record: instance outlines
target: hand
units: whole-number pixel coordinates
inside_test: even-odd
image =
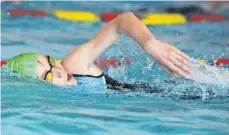
[[[187,73],[190,73],[191,71],[190,67],[189,69],[190,64],[189,61],[190,57],[175,47],[167,43],[162,42],[154,39],[152,39],[146,44],[144,48],[146,52],[150,54],[153,58],[159,65],[163,70],[172,76],[174,76],[174,73],[179,75],[183,77],[183,78],[187,78]]]

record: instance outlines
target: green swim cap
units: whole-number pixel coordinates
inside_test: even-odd
[[[36,53],[24,53],[22,54],[21,54],[12,58],[9,61],[8,60],[6,65],[14,72],[20,73],[27,76],[32,76],[30,77],[36,78],[37,74],[37,67],[38,55],[40,54]]]

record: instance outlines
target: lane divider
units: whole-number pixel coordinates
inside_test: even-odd
[[[41,17],[46,16],[46,12],[44,11],[40,11],[36,10],[38,11],[28,10],[8,10],[8,12],[7,13],[13,16],[22,16],[26,15],[39,16]]]
[[[142,22],[147,25],[162,25],[177,24],[181,24],[186,23],[186,19],[182,14],[176,13],[160,13],[156,14],[152,13],[148,13],[150,14],[147,14],[143,17]]]
[[[122,13],[120,12],[121,13],[117,12],[118,13],[114,12],[103,12],[105,13],[101,13],[100,16],[101,20],[106,21],[104,22],[108,22],[112,20],[120,14]],[[133,14],[139,19],[143,18],[139,15],[140,14],[135,13]]]
[[[102,68],[111,67],[123,65],[126,65],[135,63],[135,61],[134,60],[126,59],[122,60],[114,59],[107,60],[109,59],[101,59],[97,61],[95,61],[95,64],[101,67]]]
[[[103,59],[97,60],[96,59],[95,64],[101,67],[104,67],[119,66],[123,64],[126,65],[128,64],[132,64],[136,62],[137,61],[131,60],[129,59],[119,60],[115,58],[116,59]],[[229,65],[229,58],[221,58],[217,60],[214,63],[216,66]],[[5,60],[1,60],[0,63],[0,67],[1,67],[6,64],[7,61]],[[203,64],[205,64],[205,60],[198,60],[198,63],[202,65]],[[56,60],[57,63],[61,63],[62,60]]]
[[[201,65],[205,64],[206,63],[205,60],[201,59],[197,61],[199,62],[198,63]]]
[[[215,65],[220,66],[223,65],[221,66],[225,65],[229,65],[229,57],[228,59],[226,58],[221,58],[219,59],[214,62],[215,64]]]
[[[224,15],[216,14],[205,14],[207,15],[201,14],[203,15],[192,15],[188,17],[188,21],[190,22],[194,22],[209,21],[216,21],[217,22],[226,21],[227,19]]]
[[[54,12],[54,16],[56,16],[58,18],[66,20],[75,21],[82,21],[95,22],[100,20],[99,17],[94,14],[95,13],[90,12],[76,11],[62,10],[58,10]]]
[[[0,67],[1,67],[6,64],[6,60],[1,60],[0,63]]]
[[[99,59],[101,60],[96,60],[95,63],[96,65],[102,68],[105,68],[117,66],[130,64],[134,64],[135,62],[134,60],[126,59],[122,60],[116,59]],[[1,60],[0,63],[0,67],[1,67],[6,64],[7,61],[5,60]],[[56,60],[57,63],[61,63],[62,60]]]
[[[187,17],[187,21],[185,16],[179,13],[150,13],[146,14],[143,18],[138,14],[134,13],[136,17],[140,19],[144,24],[149,25],[163,25],[182,24],[188,22],[186,21],[192,22],[211,21],[215,21],[219,22],[223,21],[227,21],[228,19],[226,16],[218,14],[199,14],[191,15]],[[78,21],[95,22],[100,21],[100,17],[101,19],[103,21],[108,22],[110,21],[120,14],[122,12],[104,12],[99,15],[101,16],[98,16],[95,14],[91,12],[84,11],[64,10],[57,10],[50,14],[54,16],[57,18],[72,21]],[[23,16],[27,15],[44,17],[48,14],[47,12],[40,10],[36,10],[16,9],[11,9],[13,10],[8,10],[8,14],[12,16]]]
[[[229,68],[229,58],[222,58],[218,59],[209,63],[210,65],[214,66],[214,65],[218,67],[221,66],[223,66],[225,68]],[[206,61],[202,59],[201,59],[197,61],[199,62],[198,63],[201,65],[206,64]]]

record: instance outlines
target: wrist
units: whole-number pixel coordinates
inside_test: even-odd
[[[157,44],[159,44],[157,43],[161,41],[159,41],[154,38],[150,38],[146,43],[144,46],[144,48],[143,48],[146,53],[152,52],[150,50],[154,48],[156,45]]]

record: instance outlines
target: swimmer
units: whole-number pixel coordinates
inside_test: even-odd
[[[229,7],[229,2],[227,1],[209,1],[201,3],[198,5],[191,5],[183,7],[169,7],[165,9],[166,12],[171,13],[180,13],[185,15],[202,14],[211,14],[216,12],[216,10],[223,9],[228,9]]]
[[[202,4],[201,5],[202,8],[207,11],[214,11],[220,9],[228,9],[229,7],[229,2],[227,1],[207,1],[209,2],[205,2]]]
[[[136,41],[143,48],[145,52],[152,56],[152,57],[164,71],[171,75],[171,76],[178,75],[184,78],[187,78],[187,76],[191,71],[189,66],[190,64],[189,60],[191,58],[185,54],[175,47],[167,43],[165,43],[154,38],[154,37],[148,29],[133,13],[127,12],[119,15],[114,19],[107,24],[96,34],[94,38],[87,42],[74,48],[74,49],[65,56],[61,63],[57,63],[51,56],[38,53],[24,53],[19,55],[12,58],[7,62],[6,66],[13,71],[24,75],[43,80],[58,85],[82,85],[97,84],[107,86],[112,86],[120,88],[125,88],[132,89],[135,87],[149,87],[144,84],[140,84],[136,83],[132,85],[128,84],[120,83],[108,76],[100,69],[93,63],[100,56],[119,38],[121,34],[127,35]]]

